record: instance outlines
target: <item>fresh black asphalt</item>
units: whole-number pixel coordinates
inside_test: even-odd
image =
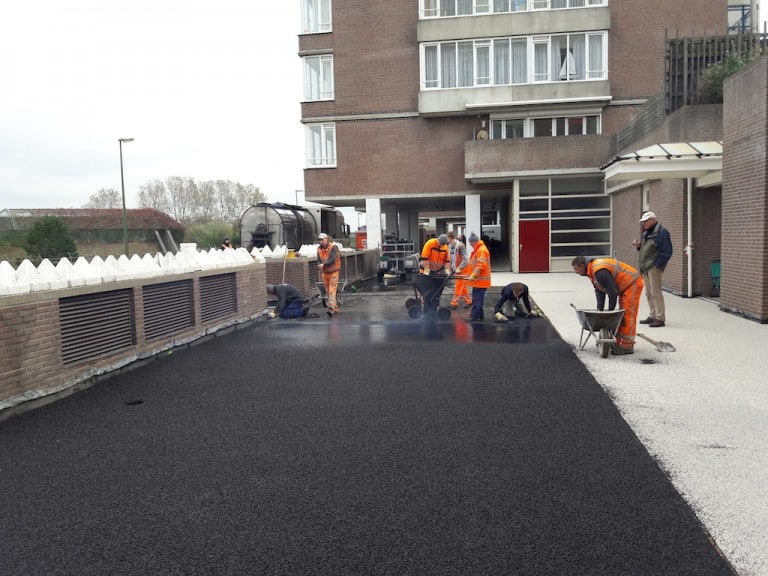
[[[449,321],[433,323],[408,318],[401,293],[347,295],[340,315],[329,321],[319,305],[313,309],[320,317],[294,321],[262,321],[193,346],[168,353],[143,366],[119,373],[84,391],[0,422],[0,573],[10,575],[463,575],[644,575],[697,576],[734,574],[692,511],[642,445],[607,396],[546,319],[518,319],[512,324],[467,324],[456,313]]]

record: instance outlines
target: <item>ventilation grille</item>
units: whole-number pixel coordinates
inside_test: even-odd
[[[220,318],[228,316],[237,312],[236,283],[236,274],[228,274],[204,277],[200,277],[200,297],[201,319],[203,323]]]
[[[194,326],[193,284],[191,280],[182,281],[151,285],[143,287],[143,305],[145,336],[147,342],[168,335],[181,332]]]
[[[59,299],[60,328],[62,347],[62,361],[65,366],[109,355],[130,348],[136,344],[133,320],[133,303],[131,290],[120,290]]]

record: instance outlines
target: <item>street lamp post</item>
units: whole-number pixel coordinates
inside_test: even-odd
[[[134,138],[119,138],[120,160],[121,187],[122,195],[122,221],[123,229],[124,253],[128,258],[128,246],[127,223],[127,218],[125,194],[123,167],[122,144],[125,142],[130,142],[134,141]]]

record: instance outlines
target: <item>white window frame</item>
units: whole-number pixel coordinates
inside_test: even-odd
[[[332,0],[302,0],[302,29],[304,34],[319,33],[326,33],[332,31]]]
[[[518,36],[423,43],[420,46],[420,61],[421,91],[494,86],[525,85],[560,82],[575,82],[604,80],[608,78],[607,62],[608,48],[608,36],[606,31],[594,31],[568,34],[542,35],[524,37]],[[561,63],[555,71],[552,56],[553,37],[558,37],[568,53],[573,55],[573,39],[582,36],[584,43],[584,54],[568,64],[574,64],[587,69],[578,74],[571,74],[564,78],[560,78]],[[508,78],[503,84],[496,84],[497,76],[496,66],[497,62],[496,47],[503,40],[509,40],[507,61],[511,67],[508,74],[499,74],[499,78]],[[523,59],[526,67],[524,82],[517,77],[515,52],[524,43],[526,52]],[[487,75],[479,76],[479,71],[486,66],[479,66],[481,61],[487,63]],[[466,57],[471,43],[471,61]],[[540,69],[536,70],[538,49]],[[471,72],[467,66],[472,66]]]
[[[419,19],[445,18],[449,17],[478,15],[494,13],[495,14],[534,11],[541,11],[571,9],[607,6],[609,0],[567,0],[564,6],[552,7],[552,0],[508,0],[507,9],[496,9],[496,2],[492,0],[419,0]],[[468,5],[471,1],[472,7],[472,13],[466,13],[462,11],[463,6]]]
[[[323,54],[303,57],[305,75],[304,76],[304,93],[305,101],[322,101],[333,100],[335,96],[334,91],[333,58],[333,54]],[[317,95],[313,88],[316,84],[317,88]],[[313,75],[317,76],[316,81],[314,81]]]
[[[336,146],[335,123],[320,123],[316,124],[306,124],[306,131],[307,168],[324,168],[337,167]]]

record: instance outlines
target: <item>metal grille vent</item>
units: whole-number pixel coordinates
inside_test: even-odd
[[[151,285],[143,287],[143,307],[145,334],[145,340],[150,341],[171,334],[177,333],[194,326],[193,285],[191,280],[182,281]]]
[[[200,297],[201,319],[203,323],[237,313],[236,283],[236,275],[233,273],[220,275],[204,277],[200,277]]]
[[[136,345],[133,318],[133,303],[131,290],[119,290],[59,299],[60,331],[62,346],[62,359],[64,366],[113,354]]]

